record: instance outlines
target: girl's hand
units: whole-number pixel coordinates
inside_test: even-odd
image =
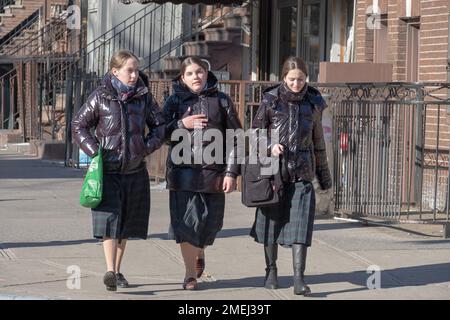
[[[205,127],[206,127],[208,120],[204,114],[198,114],[200,115],[196,115],[188,116],[182,119],[183,125],[186,129],[201,129]],[[190,114],[191,108],[190,106],[186,112],[186,114]]]
[[[225,193],[229,193],[235,190],[236,188],[236,179],[231,177],[227,177],[227,175],[224,179],[223,184],[223,190]]]
[[[277,157],[284,152],[284,146],[280,144],[277,144],[272,147],[272,152],[271,152],[273,156]]]

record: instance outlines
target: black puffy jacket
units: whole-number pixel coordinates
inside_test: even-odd
[[[170,146],[167,162],[166,175],[167,186],[169,190],[211,193],[222,193],[223,179],[225,175],[236,177],[241,170],[237,163],[235,149],[226,151],[226,129],[242,129],[241,124],[231,99],[225,94],[218,91],[218,79],[209,71],[206,88],[198,94],[191,92],[183,83],[180,76],[173,80],[173,86],[174,94],[169,97],[164,106],[164,114],[166,125],[166,141]],[[213,141],[203,141],[201,146],[195,144],[194,132],[199,130],[189,130],[191,142],[191,158],[186,162],[175,164],[172,157],[172,150],[180,142],[171,140],[172,134],[178,128],[178,121],[185,117],[197,114],[205,114],[208,119],[207,127],[201,130],[202,134],[206,133],[210,129],[217,129],[223,136],[223,157],[220,162],[207,163],[203,161],[197,165],[194,161],[194,148],[206,149]],[[187,114],[188,107],[191,107],[191,113]]]
[[[278,131],[279,137],[279,143],[285,147],[282,157],[284,158],[283,164],[288,168],[281,168],[288,173],[283,175],[285,181],[293,182],[299,180],[303,180],[312,181],[316,175],[322,189],[328,189],[332,187],[331,175],[328,166],[322,123],[321,124],[322,112],[327,106],[325,101],[317,89],[308,86],[305,90],[303,97],[298,101],[292,101],[288,91],[283,85],[277,85],[266,90],[263,96],[263,100],[253,122],[253,128],[259,128]]]
[[[139,171],[145,167],[144,158],[162,145],[164,138],[164,119],[159,108],[149,92],[146,84],[148,80],[141,75],[136,85],[137,87],[134,95],[129,97],[126,101],[119,101],[117,92],[111,84],[111,76],[108,72],[104,77],[99,87],[89,97],[72,121],[72,131],[73,139],[88,156],[92,157],[98,152],[99,144],[102,143],[104,168],[104,173],[116,173],[127,174]],[[145,136],[146,125],[149,129],[149,133]],[[96,129],[93,135],[91,129]]]

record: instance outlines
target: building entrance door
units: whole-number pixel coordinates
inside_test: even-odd
[[[271,61],[271,71],[270,80],[277,81],[281,75],[282,64],[288,56],[298,56],[304,59],[308,66],[309,76],[309,81],[318,81],[319,61],[325,61],[326,57],[325,43],[326,13],[327,0],[281,0],[279,1],[273,1],[272,21],[274,22],[272,32]]]

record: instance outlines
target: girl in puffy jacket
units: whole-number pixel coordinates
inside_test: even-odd
[[[316,176],[322,189],[328,189],[332,186],[330,173],[327,160],[323,130],[321,122],[322,112],[326,107],[326,103],[318,91],[307,84],[307,68],[305,62],[299,58],[291,57],[285,61],[282,71],[282,83],[265,91],[262,102],[253,122],[253,128],[276,130],[279,136],[279,142],[269,146],[273,157],[284,157],[280,168],[284,186],[284,197],[280,203],[274,206],[257,208],[251,235],[255,241],[264,245],[266,267],[265,288],[274,289],[278,288],[276,264],[278,245],[292,248],[294,279],[294,294],[303,295],[310,293],[310,289],[304,281],[304,274],[306,263],[307,249],[311,244],[315,211],[315,195],[312,181]]]
[[[185,265],[185,278],[183,284],[184,289],[193,290],[197,288],[197,278],[201,277],[205,266],[204,248],[213,244],[217,233],[222,228],[224,215],[225,197],[224,193],[232,192],[236,186],[236,178],[239,173],[239,166],[236,161],[234,150],[226,150],[225,145],[221,145],[223,157],[217,161],[205,161],[202,157],[202,152],[211,142],[207,140],[196,140],[196,135],[206,135],[208,131],[220,133],[225,143],[227,129],[240,129],[241,125],[232,102],[228,96],[218,90],[218,82],[213,73],[209,72],[207,63],[195,57],[189,57],[183,61],[180,74],[173,82],[173,95],[169,97],[164,106],[164,113],[166,124],[166,138],[170,146],[167,162],[166,176],[167,186],[170,191],[170,202],[171,228],[176,242],[180,244],[181,250]],[[177,138],[173,139],[177,131],[185,134],[186,139],[190,141],[188,146],[190,155],[182,154],[183,161],[176,159],[179,155],[176,151],[178,143],[182,143]],[[200,151],[201,161],[195,161],[195,154]]]
[[[97,207],[92,209],[93,225],[93,233],[95,238],[103,239],[103,245],[107,268],[103,281],[107,290],[116,291],[117,287],[128,287],[128,282],[120,271],[121,264],[128,238],[147,239],[150,208],[150,194],[149,179],[144,159],[162,145],[164,137],[164,120],[160,111],[148,89],[148,78],[138,70],[139,60],[132,52],[123,50],[114,54],[110,62],[110,70],[104,77],[100,85],[90,96],[73,119],[72,132],[74,140],[89,157],[95,156],[101,145],[104,171],[102,201]],[[150,133],[144,135],[147,126]],[[90,129],[94,129],[93,135]]]

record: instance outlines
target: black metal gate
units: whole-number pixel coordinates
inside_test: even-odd
[[[333,135],[335,199],[335,212],[358,218],[369,216],[406,222],[435,223],[449,224],[449,177],[450,121],[448,92],[450,85],[445,83],[435,84],[389,83],[391,84],[354,84],[322,86],[322,90],[329,98],[333,113],[334,127]]]

